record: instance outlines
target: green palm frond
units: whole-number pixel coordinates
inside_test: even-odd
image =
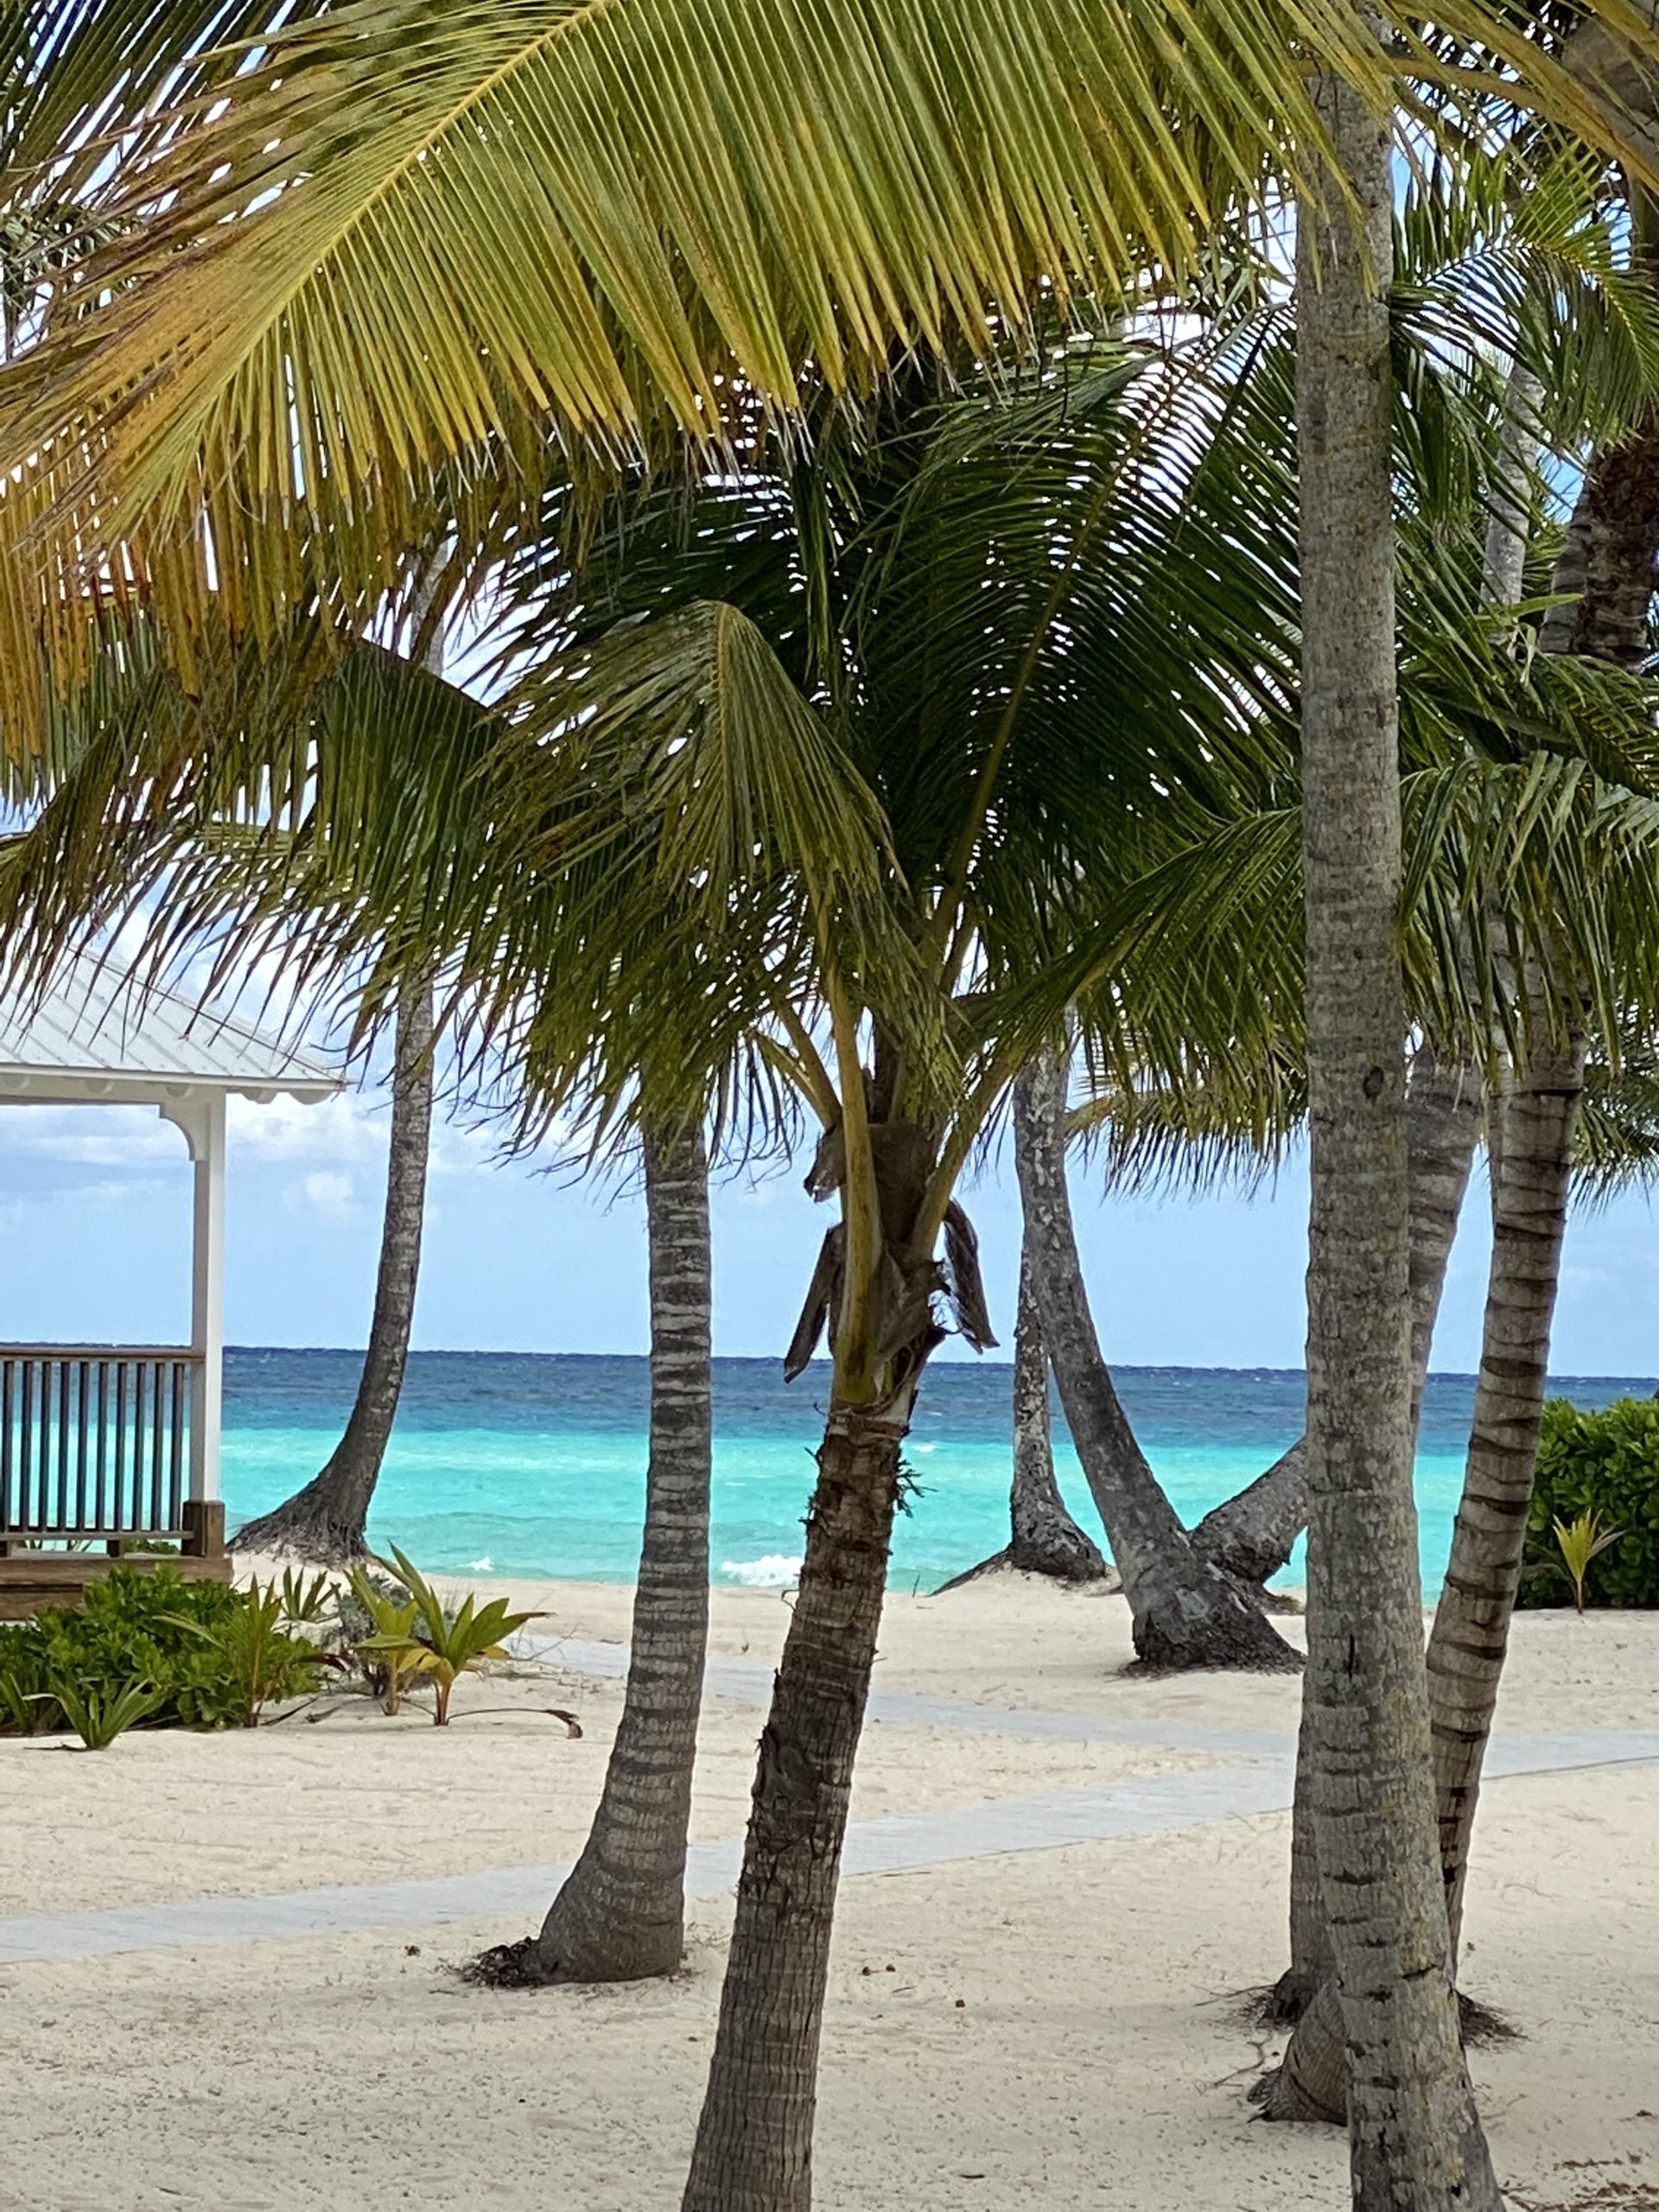
[[[137,0],[35,0],[23,12],[48,73],[29,80],[37,131],[118,131],[95,183],[109,231],[63,287],[99,302],[21,363],[1,389],[10,481],[0,518],[12,544],[48,538],[70,596],[143,575],[187,658],[216,592],[270,643],[306,586],[360,613],[388,589],[445,471],[483,456],[537,480],[550,447],[611,457],[674,438],[721,436],[736,391],[794,405],[808,373],[839,391],[863,386],[901,350],[982,353],[1050,287],[1121,296],[1199,272],[1217,228],[1280,200],[1299,158],[1322,141],[1307,77],[1332,67],[1384,107],[1432,80],[1534,102],[1642,166],[1640,137],[1503,5],[1448,0],[1430,44],[1411,11],[1338,0],[725,0],[693,9],[664,0],[349,0],[271,31],[257,10],[199,0],[176,12]],[[16,720],[28,716],[35,636],[59,674],[85,664],[85,625],[52,593],[11,610],[0,639]],[[1598,12],[1638,49],[1652,35],[1629,0],[1601,0]]]

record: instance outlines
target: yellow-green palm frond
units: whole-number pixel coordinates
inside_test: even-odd
[[[98,302],[17,367],[4,391],[7,537],[52,534],[84,589],[111,582],[110,563],[148,575],[184,629],[201,613],[200,558],[267,623],[296,592],[295,542],[316,549],[302,579],[321,594],[372,600],[412,531],[404,486],[493,442],[523,464],[556,438],[603,452],[721,434],[734,385],[792,404],[805,372],[841,389],[865,379],[899,347],[982,349],[1046,287],[1179,284],[1219,221],[1274,193],[1321,133],[1306,86],[1312,69],[1340,69],[1383,106],[1418,73],[1446,74],[1408,10],[1322,0],[353,0],[269,33],[249,11],[199,2],[180,13],[185,66],[174,73],[149,0],[36,0],[32,20],[64,87],[57,113],[97,124],[103,78],[154,89],[141,114],[125,111],[98,197],[112,233],[65,283]],[[1449,0],[1439,20],[1465,77],[1594,126],[1594,108],[1541,41],[1486,0]],[[55,666],[85,647],[54,602],[35,613]],[[254,41],[232,67],[205,61],[200,42],[218,24]],[[1601,0],[1601,14],[1639,48],[1642,12],[1625,0]]]

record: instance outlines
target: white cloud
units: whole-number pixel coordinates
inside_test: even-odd
[[[227,1123],[233,1159],[363,1161],[384,1154],[386,1139],[386,1112],[384,1104],[353,1092],[345,1092],[311,1104],[282,1095],[265,1104],[232,1096],[228,1103]]]
[[[358,1210],[353,1178],[339,1171],[325,1170],[309,1173],[287,1187],[283,1200],[291,1211],[308,1209],[331,1221],[345,1221],[355,1218]]]
[[[18,1110],[8,1116],[3,1125],[4,1148],[14,1156],[29,1156],[89,1166],[124,1166],[137,1161],[185,1161],[184,1141],[175,1127],[162,1120],[153,1107],[114,1105],[55,1106],[17,1102]]]

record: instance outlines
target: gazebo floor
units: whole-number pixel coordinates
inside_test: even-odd
[[[117,1565],[143,1573],[169,1567],[188,1580],[232,1581],[235,1562],[229,1554],[205,1557],[178,1554],[129,1553],[118,1559],[105,1553],[18,1551],[0,1559],[0,1620],[26,1619],[48,1606],[78,1605],[89,1585],[104,1578]]]

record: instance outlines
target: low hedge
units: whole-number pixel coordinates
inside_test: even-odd
[[[1592,1560],[1586,1577],[1586,1603],[1610,1607],[1659,1607],[1659,1400],[1625,1398],[1597,1410],[1582,1410],[1566,1399],[1550,1399],[1544,1407],[1535,1490],[1529,1522],[1527,1567],[1519,1602],[1530,1607],[1572,1604],[1572,1584],[1561,1564],[1552,1525],[1556,1518],[1569,1525],[1587,1510],[1595,1510],[1604,1528],[1624,1531],[1621,1539]]]
[[[249,1693],[226,1647],[248,1605],[248,1594],[223,1583],[187,1580],[176,1569],[165,1567],[143,1573],[119,1567],[89,1585],[78,1605],[47,1607],[30,1621],[0,1626],[0,1733],[48,1732],[67,1725],[54,1694],[60,1682],[104,1700],[139,1682],[149,1686],[158,1699],[146,1725],[214,1729],[245,1723]]]

